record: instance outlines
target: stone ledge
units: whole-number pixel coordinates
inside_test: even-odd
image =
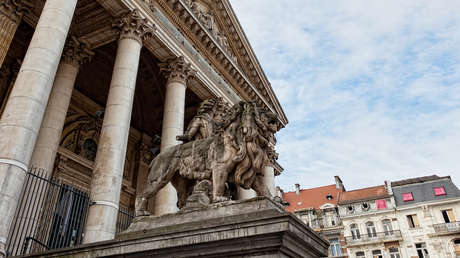
[[[218,204],[205,209],[180,212],[157,217],[153,216],[138,218],[128,230],[119,235],[113,240],[83,245],[77,247],[45,252],[26,257],[169,257],[316,257],[327,256],[328,243],[290,213],[283,211],[279,205],[265,198],[256,198],[248,200]]]

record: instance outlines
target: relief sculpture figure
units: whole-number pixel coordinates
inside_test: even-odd
[[[205,101],[201,104],[196,116],[191,121],[184,135],[177,136],[185,143],[168,148],[157,156],[150,165],[147,185],[144,191],[136,197],[136,216],[150,215],[147,209],[148,199],[152,197],[170,181],[177,191],[179,208],[204,206],[211,203],[221,202],[230,200],[233,196],[229,196],[227,189],[229,185],[235,185],[247,189],[252,189],[260,196],[272,197],[269,190],[263,183],[263,167],[268,164],[273,157],[274,153],[272,144],[274,136],[279,127],[277,118],[275,114],[260,107],[254,102],[240,102],[229,109],[221,99],[213,99]]]

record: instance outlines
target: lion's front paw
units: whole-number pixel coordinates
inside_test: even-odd
[[[217,196],[219,197],[215,197],[213,201],[214,203],[218,202],[222,202],[229,201],[230,199],[230,198],[223,196]]]
[[[145,210],[138,210],[140,211],[136,211],[135,214],[136,217],[143,216],[148,216],[152,215],[149,211]]]

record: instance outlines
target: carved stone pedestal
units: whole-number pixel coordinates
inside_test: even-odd
[[[174,257],[255,257],[259,258],[278,257],[298,257],[306,258],[327,256],[328,243],[293,215],[284,211],[280,205],[264,197],[253,198],[253,199],[215,204],[207,208],[183,210],[177,213],[136,218],[128,230],[119,235],[113,240],[79,246],[79,247],[47,252],[35,255],[30,257]]]

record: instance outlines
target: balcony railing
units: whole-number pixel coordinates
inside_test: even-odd
[[[355,236],[356,237],[349,236],[345,237],[346,239],[347,246],[370,244],[381,242],[385,242],[402,240],[402,238],[400,230],[394,230],[392,231],[380,232],[368,234],[367,231],[365,234],[361,234],[359,237]]]
[[[443,223],[433,225],[434,229],[437,234],[453,234],[460,233],[460,221],[455,221],[457,222]]]

